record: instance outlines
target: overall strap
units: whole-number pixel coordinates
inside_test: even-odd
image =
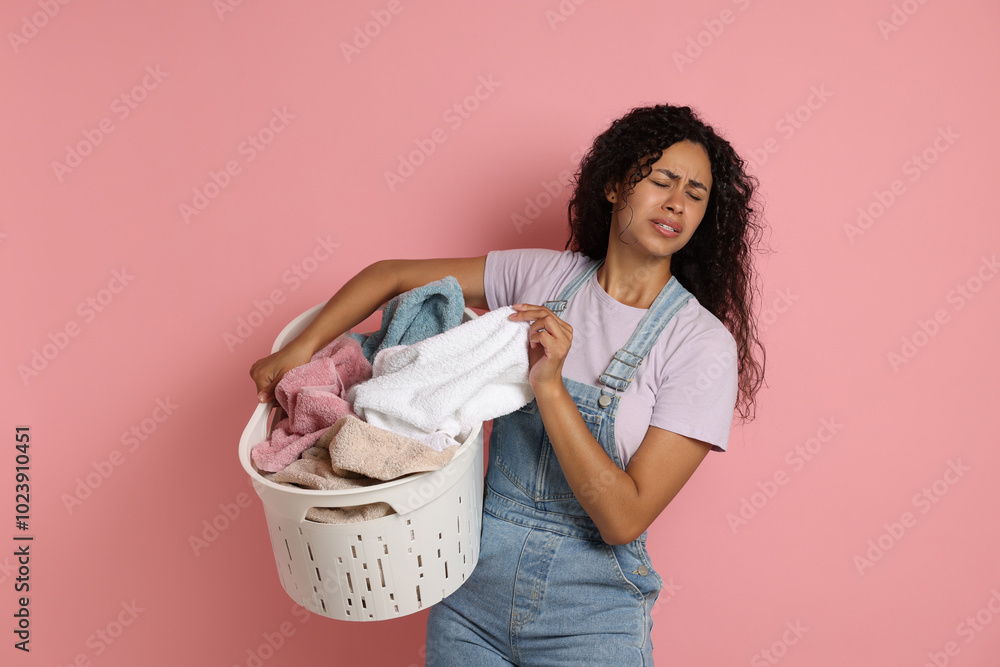
[[[616,353],[599,380],[603,384],[620,392],[628,388],[636,373],[639,365],[657,339],[662,330],[681,307],[693,296],[677,281],[676,277],[672,276],[646,312],[627,343]]]
[[[560,294],[558,298],[554,300],[546,301],[543,305],[553,311],[557,316],[561,317],[566,307],[568,302],[582,286],[588,281],[604,262],[603,258],[594,261],[588,266],[567,285]]]

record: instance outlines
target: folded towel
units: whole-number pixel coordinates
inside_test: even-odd
[[[528,381],[528,323],[508,320],[513,308],[503,307],[447,331],[411,345],[385,348],[376,355],[373,365],[373,378],[349,388],[347,398],[357,415],[370,424],[420,440],[435,450],[454,443],[453,439],[464,440],[479,423],[511,412],[529,403],[534,397]]]
[[[420,442],[366,423],[350,415],[339,420],[311,447],[303,452],[301,457],[279,472],[262,475],[267,479],[279,483],[312,489],[335,490],[365,487],[416,472],[439,470],[453,458],[457,446],[441,452],[433,451]],[[371,520],[396,512],[384,501],[351,507],[314,507],[307,510],[306,519],[322,523],[346,523]]]
[[[355,414],[344,395],[350,387],[371,377],[372,369],[357,341],[349,337],[343,337],[335,340],[314,355],[311,361],[288,371],[275,387],[275,398],[288,415],[273,428],[269,439],[255,446],[250,454],[260,471],[275,472],[281,470],[298,458],[303,451],[314,445],[323,433],[343,416]]]
[[[358,478],[346,478],[336,474],[331,468],[329,450],[322,446],[313,446],[304,451],[301,458],[293,462],[281,471],[262,475],[273,482],[310,489],[331,490],[358,488],[380,483],[380,480],[362,477]],[[359,506],[330,508],[326,507],[315,507],[308,509],[305,518],[310,521],[322,523],[351,523],[371,520],[395,513],[391,506],[383,502],[378,502]]]
[[[462,290],[457,280],[451,276],[446,277],[400,294],[388,302],[383,312],[380,330],[370,335],[354,333],[348,335],[361,343],[365,358],[370,362],[381,349],[399,345],[409,345],[456,327],[461,323],[465,305]]]
[[[443,451],[434,451],[418,440],[372,425],[351,416],[343,418],[327,431],[317,444],[328,443],[331,466],[334,472],[345,475],[358,474],[384,481],[390,480],[409,474],[440,469],[452,459],[458,447],[449,447]]]
[[[332,468],[328,441],[314,445],[304,451],[300,458],[290,464],[281,471],[262,474],[264,478],[277,483],[296,485],[303,488],[319,490],[338,490],[360,488],[380,483],[382,480],[356,475],[345,476],[337,473]]]

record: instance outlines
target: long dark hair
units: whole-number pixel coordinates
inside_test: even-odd
[[[703,146],[711,163],[712,186],[706,212],[699,226],[686,245],[671,257],[671,273],[703,306],[724,323],[737,342],[739,386],[736,410],[742,420],[753,420],[755,409],[755,396],[763,381],[765,354],[757,334],[753,300],[758,289],[752,260],[763,230],[754,195],[758,181],[745,171],[745,163],[730,145],[687,106],[660,105],[632,109],[598,136],[581,162],[574,191],[568,205],[570,233],[566,248],[599,260],[607,255],[613,205],[605,197],[607,184],[624,183],[623,198],[627,200],[637,184],[648,176],[666,148],[684,139]]]

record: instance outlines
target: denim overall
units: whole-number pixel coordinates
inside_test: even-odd
[[[576,498],[563,473],[543,425],[535,400],[526,406],[493,422],[486,481],[480,561],[470,577],[457,591],[429,609],[426,666],[537,665],[652,665],[651,612],[663,582],[652,568],[645,547],[646,533],[627,545],[608,545]],[[628,387],[638,367],[668,321],[692,295],[672,276],[642,319],[626,345],[617,352],[600,379],[603,389],[563,377],[564,383],[590,431],[616,465],[623,469],[613,430],[621,392]],[[558,299],[543,304],[560,316],[573,296],[604,262],[598,259],[567,285]],[[602,494],[602,479],[588,481],[583,494]]]

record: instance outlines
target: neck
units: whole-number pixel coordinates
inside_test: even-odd
[[[632,252],[628,249],[613,243],[609,247],[606,260],[597,273],[598,282],[607,294],[619,302],[632,307],[648,309],[663,288],[671,278],[670,263],[670,256],[658,257]]]

